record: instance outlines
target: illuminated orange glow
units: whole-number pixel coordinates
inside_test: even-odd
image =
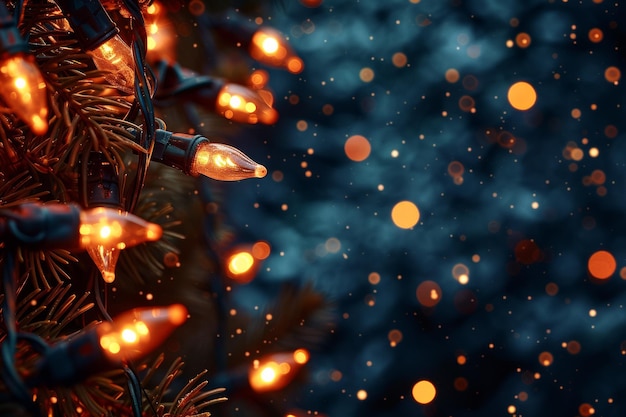
[[[310,356],[309,352],[305,349],[298,349],[294,351],[293,356],[296,363],[302,365],[307,363],[308,361]]]
[[[578,410],[581,417],[588,417],[594,414],[595,414],[595,410],[591,404],[587,403],[583,403],[579,406]]]
[[[293,73],[299,73],[304,69],[304,65],[302,61],[291,48],[279,32],[269,28],[260,28],[252,37],[250,48],[250,54],[254,59],[267,65],[284,68]]]
[[[360,390],[358,390],[356,395],[357,399],[361,400],[362,401],[366,399],[367,399],[367,391],[362,389]]]
[[[566,344],[566,348],[568,352],[569,353],[573,355],[580,353],[581,349],[581,343],[575,340],[572,340]]]
[[[416,296],[421,305],[425,307],[433,307],[438,304],[441,300],[442,291],[440,286],[434,281],[427,280],[419,284],[416,291]]]
[[[465,365],[467,363],[467,359],[465,355],[460,354],[460,355],[457,356],[457,364],[461,365]]]
[[[373,81],[375,75],[374,71],[370,68],[368,67],[367,67],[360,69],[359,76],[362,82],[369,82]]]
[[[174,329],[182,324],[187,318],[187,310],[182,304],[175,304],[167,307],[141,308],[132,310],[114,318],[112,322],[103,322],[98,326],[97,331],[102,349],[112,359],[118,361],[136,359],[150,352],[160,345],[171,333]]]
[[[0,62],[0,95],[5,103],[20,119],[26,123],[32,132],[38,135],[44,134],[48,129],[48,114],[46,84],[34,61],[33,57],[21,54],[8,56]]]
[[[511,86],[508,91],[507,96],[509,102],[513,108],[523,111],[528,110],[533,107],[537,99],[537,95],[535,90],[533,86],[526,82],[520,81],[522,82],[517,82],[512,85]]]
[[[361,135],[354,135],[349,137],[346,141],[344,145],[344,151],[347,157],[353,161],[358,162],[363,161],[369,157],[371,151],[371,147],[370,143],[368,139]]]
[[[603,250],[599,250],[594,253],[589,257],[587,267],[588,265],[588,270],[591,276],[597,279],[601,279],[602,280],[610,278],[615,272],[617,267],[616,261],[614,257],[610,252]]]
[[[445,78],[447,82],[451,83],[455,83],[459,81],[460,77],[459,71],[453,68],[449,68],[445,73]]]
[[[299,370],[306,361],[302,363],[296,362],[295,357],[301,357],[305,351],[307,356],[306,360],[308,361],[308,353],[303,349],[299,349],[293,353],[279,353],[273,354],[261,360],[255,360],[248,372],[248,380],[252,389],[257,392],[265,392],[278,390],[283,388],[291,382]]]
[[[202,175],[221,181],[234,181],[253,178],[262,178],[266,176],[267,172],[266,167],[255,162],[238,149],[225,144],[210,142],[207,141],[198,145],[196,152],[194,155],[190,170],[190,174],[195,176]]]
[[[604,172],[600,169],[595,169],[592,173],[590,177],[593,184],[598,185],[604,184],[606,180],[606,176]]]
[[[376,285],[380,283],[381,279],[381,277],[379,273],[375,272],[371,272],[368,276],[368,282],[373,285]]]
[[[455,280],[464,285],[468,283],[469,281],[469,276],[470,272],[468,267],[464,264],[460,263],[458,263],[453,266],[452,271],[452,275]]]
[[[598,43],[602,41],[604,37],[603,31],[601,29],[597,28],[592,28],[588,33],[588,37],[590,41],[594,43]]]
[[[269,73],[262,69],[258,69],[253,71],[249,78],[249,83],[252,87],[256,89],[260,89],[264,88],[267,84],[269,80]]]
[[[297,74],[303,71],[304,67],[304,64],[302,60],[298,57],[292,57],[287,60],[287,64],[286,66],[288,71],[294,74]]]
[[[259,91],[252,90],[243,86],[229,83],[223,86],[218,94],[216,102],[216,112],[226,118],[241,123],[246,123],[253,124],[260,123],[270,125],[274,123],[278,120],[278,113],[264,98]]]
[[[107,40],[98,47],[92,50],[87,52],[92,58],[95,66],[100,70],[104,72],[104,78],[113,86],[118,88],[125,93],[131,93],[134,88],[135,73],[134,70],[134,59],[129,45],[124,42],[120,35],[115,35]]]
[[[522,32],[518,34],[517,34],[515,38],[515,42],[518,47],[523,48],[527,48],[531,43],[531,36],[526,33]]]
[[[559,288],[557,284],[552,282],[547,284],[546,283],[545,289],[546,293],[551,296],[554,296],[558,294]]]
[[[449,163],[448,168],[448,174],[454,178],[458,178],[463,176],[464,172],[464,167],[462,163],[458,161],[453,161]]]
[[[255,263],[254,257],[250,253],[246,251],[242,251],[233,254],[228,258],[227,262],[228,274],[233,278],[241,278],[248,275]]]
[[[390,346],[393,347],[397,346],[397,344],[401,342],[403,338],[403,335],[401,331],[397,329],[394,329],[388,332],[388,339],[390,343]]]
[[[509,149],[513,148],[514,147],[516,143],[516,139],[514,135],[510,132],[506,131],[501,131],[497,136],[497,143],[504,148]]]
[[[392,62],[394,66],[400,68],[406,66],[408,61],[407,55],[401,52],[397,52],[393,54],[392,58]]]
[[[431,403],[434,399],[436,395],[436,389],[433,383],[429,381],[425,380],[421,380],[414,385],[412,389],[412,395],[415,401],[421,404],[427,404]]]
[[[404,200],[406,201],[401,201],[394,205],[391,213],[391,217],[394,224],[398,227],[404,229],[409,229],[415,226],[418,222],[420,218],[420,213],[418,207],[414,203]]]
[[[604,72],[604,76],[607,81],[612,83],[617,84],[621,77],[621,73],[620,69],[614,66],[608,66]]]
[[[99,207],[89,210],[81,211],[79,232],[81,245],[88,253],[100,271],[105,282],[110,283],[115,280],[115,268],[121,249],[141,243],[160,239],[162,232],[161,226],[147,222],[139,217],[110,208]]]
[[[550,366],[553,362],[553,356],[550,352],[544,351],[539,354],[539,363],[545,367]]]
[[[269,244],[267,242],[263,241],[258,241],[252,246],[252,250],[251,251],[254,258],[259,260],[263,260],[269,257],[269,256],[271,252],[271,248]]]

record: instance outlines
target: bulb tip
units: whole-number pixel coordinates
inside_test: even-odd
[[[115,273],[111,271],[108,271],[104,270],[106,271],[100,271],[102,272],[103,280],[107,283],[113,283],[115,279]]]
[[[162,227],[156,224],[150,223],[146,228],[146,239],[149,241],[155,241],[160,239],[162,235]]]
[[[169,307],[168,315],[171,323],[177,326],[181,325],[183,323],[187,320],[188,314],[188,310],[184,305],[180,304],[174,304]]]
[[[48,129],[48,122],[44,118],[39,115],[33,115],[30,121],[29,126],[33,133],[37,135],[42,135],[46,133]]]
[[[304,64],[301,58],[297,57],[293,57],[288,60],[286,65],[289,72],[294,73],[292,74],[297,74],[301,73],[304,69]]]
[[[258,164],[255,169],[254,174],[256,178],[262,178],[266,176],[267,172],[267,168],[265,166]]]

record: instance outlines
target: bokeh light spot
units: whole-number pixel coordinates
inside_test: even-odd
[[[414,203],[405,200],[397,203],[393,208],[391,213],[391,217],[393,222],[397,227],[405,229],[409,229],[415,226],[418,222],[420,218],[420,213],[418,207]]]
[[[509,89],[507,95],[508,100],[512,107],[518,110],[524,111],[529,109],[533,107],[537,99],[537,95],[535,90],[533,86],[527,82],[521,81],[513,84]]]
[[[605,76],[606,81],[616,84],[617,84],[621,77],[621,72],[618,67],[612,66],[608,66],[610,67],[607,67],[604,73],[604,78]]]
[[[349,137],[346,141],[344,145],[344,150],[347,157],[353,161],[358,162],[362,161],[368,158],[371,151],[371,147],[370,143],[368,139],[361,135],[354,135]]]
[[[460,75],[458,70],[453,68],[449,68],[445,73],[445,78],[447,82],[451,83],[455,83],[459,81],[460,77]]]
[[[361,81],[369,83],[369,82],[373,81],[374,77],[374,72],[371,68],[367,67],[360,69],[359,76],[361,80]]]
[[[590,41],[594,43],[598,43],[602,41],[604,36],[604,35],[602,30],[598,28],[592,28],[588,33],[588,37]]]
[[[357,392],[357,398],[362,401],[363,399],[364,401],[367,397],[367,391],[366,391],[362,389]]]
[[[591,276],[598,279],[607,279],[611,277],[616,270],[617,265],[614,257],[609,251],[601,250],[597,251],[591,255],[588,261],[588,270]]]
[[[371,272],[368,276],[368,282],[373,285],[376,285],[380,283],[381,277],[379,273],[375,272]]]
[[[550,352],[544,351],[539,354],[539,362],[541,365],[546,367],[551,365],[553,362],[553,356]]]
[[[436,389],[433,383],[429,381],[425,380],[421,380],[414,385],[412,389],[412,395],[415,401],[421,404],[427,404],[433,401],[436,395]]]
[[[579,406],[578,410],[581,417],[588,417],[594,414],[595,410],[591,404],[587,403],[584,403]]]
[[[416,291],[416,296],[419,303],[425,307],[433,307],[439,303],[441,299],[442,291],[440,286],[436,282],[428,280],[419,284]]]
[[[408,60],[406,54],[405,54],[401,52],[395,52],[392,57],[392,61],[393,65],[399,68],[406,66]]]
[[[388,332],[388,339],[390,343],[390,346],[393,347],[397,346],[397,344],[401,342],[403,338],[403,335],[401,331],[397,329],[394,329]]]
[[[265,259],[270,255],[271,249],[270,245],[267,242],[263,241],[257,241],[252,247],[252,254],[254,258],[261,260]]]
[[[527,48],[531,43],[531,38],[529,34],[522,32],[518,34],[517,33],[515,40],[516,45],[521,48]]]

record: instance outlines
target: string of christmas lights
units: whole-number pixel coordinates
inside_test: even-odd
[[[163,415],[176,410],[175,415],[196,415],[207,406],[222,400],[219,389],[200,394],[205,382],[183,388],[186,400],[174,401],[169,409],[158,403],[170,381],[148,395],[132,364],[156,349],[189,315],[183,304],[133,310],[111,319],[103,302],[98,279],[91,278],[94,302],[83,304],[91,295],[72,296],[65,269],[76,263],[73,254],[87,252],[106,285],[115,281],[117,260],[122,249],[151,242],[156,245],[165,232],[160,225],[144,220],[136,211],[151,161],[173,167],[190,176],[202,175],[222,182],[264,177],[268,170],[235,148],[197,134],[170,132],[155,115],[155,107],[165,107],[178,100],[191,102],[234,122],[272,124],[278,119],[270,91],[242,86],[185,69],[173,60],[171,36],[165,43],[157,23],[165,19],[165,6],[151,1],[48,0],[0,1],[0,164],[0,234],[3,268],[0,385],[0,414],[61,415],[142,415],[147,409],[154,415]],[[228,31],[236,43],[247,48],[253,60],[298,74],[304,65],[278,32],[224,16],[223,23],[213,27]],[[307,361],[300,354],[281,361],[275,372],[284,376]],[[127,376],[128,388],[121,388],[96,375],[117,370]],[[77,329],[72,324],[93,307],[97,307],[94,320]],[[267,389],[268,371],[260,372],[256,362],[250,381],[266,381],[261,390]],[[58,285],[50,285],[45,275],[55,276]],[[28,315],[24,306],[40,306]],[[47,309],[47,318],[32,324]],[[89,380],[94,389],[79,389]]]

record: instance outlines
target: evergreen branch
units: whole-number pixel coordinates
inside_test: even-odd
[[[288,349],[294,349],[303,347],[312,348],[319,346],[328,333],[328,328],[332,326],[334,319],[332,304],[325,300],[322,295],[314,290],[311,284],[307,283],[304,287],[300,288],[290,285],[285,285],[276,299],[274,305],[252,319],[248,327],[245,343],[240,343],[229,348],[233,358],[243,358],[244,352],[256,349],[260,353]],[[268,313],[272,313],[273,319],[267,323],[265,318]],[[259,351],[258,346],[264,347]]]

